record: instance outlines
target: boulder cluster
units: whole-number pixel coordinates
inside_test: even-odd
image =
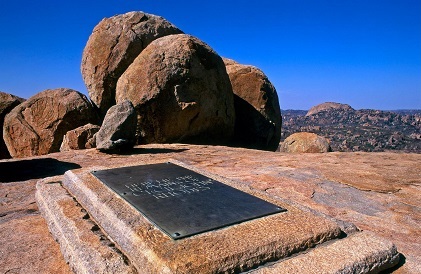
[[[60,89],[48,90],[39,93],[15,107],[5,117],[3,128],[3,138],[9,152],[12,157],[26,157],[46,154],[59,151],[64,136],[69,131],[89,123],[98,123],[97,115],[91,103],[86,96],[74,90],[61,88]]]
[[[43,91],[25,101],[12,95],[0,93],[0,123],[3,127],[3,137],[0,141],[0,158],[32,156],[73,149],[96,148],[105,152],[117,152],[137,144],[183,142],[188,143],[232,145],[274,151],[278,146],[281,134],[281,114],[276,90],[262,71],[252,66],[239,64],[232,60],[220,57],[210,46],[197,38],[184,33],[164,18],[142,12],[131,12],[103,19],[94,29],[83,52],[81,68],[82,76],[88,90],[89,98],[74,90],[61,88]]]

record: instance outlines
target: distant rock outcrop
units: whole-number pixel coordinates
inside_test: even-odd
[[[3,129],[4,119],[6,115],[7,114],[15,107],[21,103],[25,101],[25,99],[6,93],[0,91],[0,159],[4,159],[9,158],[11,157],[9,152],[8,151],[3,139]]]
[[[96,147],[96,142],[94,136],[99,130],[101,126],[90,124],[85,125],[72,130],[68,131],[64,137],[62,143],[60,147],[60,151],[64,151],[93,148]]]
[[[101,151],[113,153],[122,151],[131,148],[135,145],[136,121],[136,113],[132,103],[127,100],[111,107],[107,112],[101,127],[99,131],[96,134],[96,148]]]
[[[70,130],[89,123],[98,123],[97,116],[92,105],[86,96],[74,90],[62,88],[60,89],[46,90],[37,94],[13,109],[6,117],[4,123],[4,140],[9,151],[12,157],[24,157],[47,154],[54,152],[58,152],[64,135]]]
[[[232,60],[224,58],[225,65],[231,82],[234,94],[234,100],[236,116],[234,141],[244,147],[254,148],[274,151],[278,147],[281,135],[281,114],[279,102],[276,90],[267,77],[261,70],[253,66],[239,64]]]
[[[155,40],[144,49],[117,82],[116,101],[120,102],[127,99],[131,101],[135,107],[138,115],[138,135],[140,143],[190,142],[205,143],[224,143],[232,137],[235,117],[232,87],[223,62],[220,56],[207,45],[198,39],[184,34],[166,36]]]
[[[359,151],[376,152],[388,150],[397,150],[401,151],[421,153],[421,110],[403,111],[384,111],[368,109],[355,110],[347,105],[339,104],[344,107],[334,108],[328,108],[314,113],[310,115],[305,115],[306,111],[286,110],[282,111],[283,121],[282,136],[281,140],[296,132],[312,132],[329,139],[331,147],[335,151]]]
[[[331,148],[327,139],[318,135],[313,133],[303,132],[298,132],[300,133],[295,133],[285,139],[283,143],[281,143],[280,148],[280,152],[301,153],[321,153],[330,152]]]
[[[343,104],[332,102],[327,102],[315,106],[310,109],[307,113],[306,116],[310,116],[323,111],[332,110],[352,111],[354,111],[354,110],[351,106],[347,104]]]
[[[178,34],[183,32],[172,24],[161,17],[141,12],[130,12],[125,14],[119,15],[104,19],[96,26],[91,35],[83,52],[81,71],[91,99],[100,110],[103,118],[109,107],[115,104],[115,90],[117,81],[120,76],[147,45],[157,38],[171,34]]]

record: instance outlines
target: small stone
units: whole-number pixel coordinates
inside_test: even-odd
[[[75,129],[67,132],[63,139],[62,144],[59,151],[65,151],[81,149],[94,148],[96,143],[94,136],[99,130],[101,126],[90,124],[85,125]]]
[[[97,149],[103,152],[119,152],[126,149],[132,148],[135,144],[136,123],[137,119],[135,110],[132,103],[126,100],[110,108],[107,112],[101,127],[96,134],[96,139]]]

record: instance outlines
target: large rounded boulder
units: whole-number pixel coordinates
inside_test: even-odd
[[[225,65],[233,88],[236,117],[234,142],[239,145],[252,148],[275,151],[278,147],[281,135],[281,114],[279,102],[276,90],[265,74],[259,69],[253,66],[239,64],[232,60],[224,58]]]
[[[24,99],[7,93],[1,92],[0,93],[0,159],[10,158],[10,155],[4,142],[3,137],[3,130],[4,119],[7,113],[8,113],[15,107],[24,101]]]
[[[47,154],[53,152],[58,152],[64,136],[68,131],[89,123],[98,123],[97,115],[92,105],[86,96],[74,90],[62,88],[60,89],[46,90],[37,94],[13,109],[10,113],[6,115],[3,128],[4,140],[12,157],[24,157]]]
[[[116,101],[120,102],[127,99],[131,101],[135,107],[138,115],[137,134],[139,143],[189,142],[198,143],[216,143],[220,144],[228,141],[232,137],[235,117],[232,87],[223,62],[220,56],[207,45],[198,39],[188,35],[180,34],[162,37],[154,41],[146,47],[128,68],[118,81],[116,92]]]
[[[161,17],[141,12],[130,12],[125,14],[119,15],[104,19],[96,26],[91,34],[83,52],[81,68],[83,78],[87,87],[90,98],[100,110],[102,117],[104,117],[108,109],[115,104],[115,88],[118,79],[144,48],[155,39],[171,34],[178,34],[183,32],[172,24]]]
[[[281,152],[298,153],[323,153],[332,151],[328,140],[324,137],[318,135],[314,133],[304,132],[299,132],[291,135],[285,139],[283,143],[281,143],[279,148]]]

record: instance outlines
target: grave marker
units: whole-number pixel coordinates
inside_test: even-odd
[[[209,231],[257,218],[285,211],[285,209],[198,173],[172,163],[153,164],[94,171],[91,173],[134,207],[159,228],[173,239],[178,239]]]

